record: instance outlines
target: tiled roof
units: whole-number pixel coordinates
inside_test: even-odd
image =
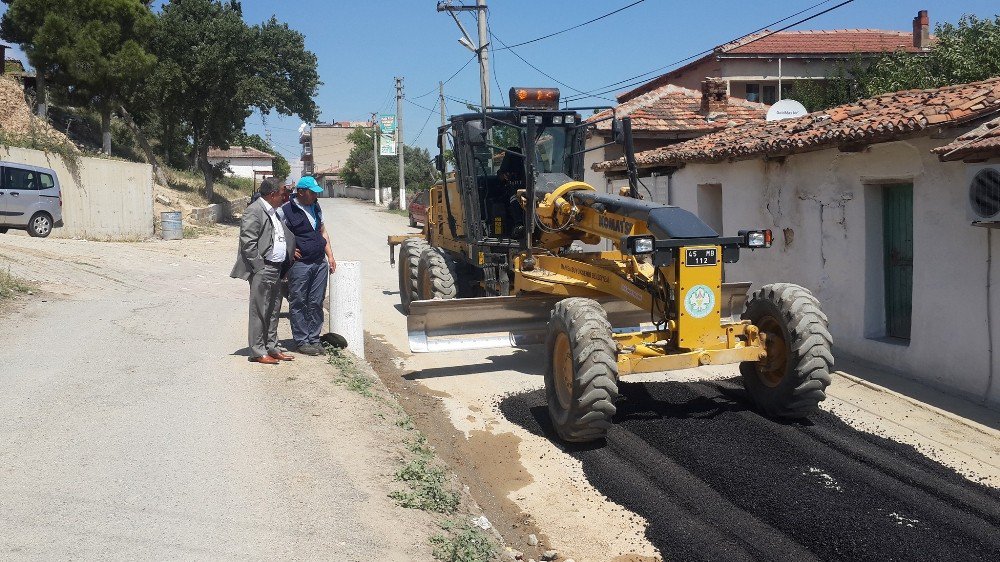
[[[632,117],[632,127],[635,132],[667,133],[676,132],[710,132],[756,119],[763,120],[770,106],[733,97],[728,97],[728,104],[724,112],[713,113],[707,116],[700,112],[701,108],[702,92],[672,85],[666,85],[618,105],[615,112],[618,117],[628,116]],[[608,131],[611,126],[610,120],[597,123],[597,129]],[[606,110],[588,119],[592,121],[609,116],[612,111]]]
[[[931,150],[938,155],[942,161],[951,161],[963,159],[967,157],[979,158],[1000,157],[1000,117],[987,122],[967,133],[960,136],[951,143]]]
[[[894,52],[900,50],[908,52],[921,52],[925,50],[913,46],[913,32],[891,31],[871,29],[842,29],[838,30],[819,30],[785,31],[770,34],[767,30],[741,38],[717,48],[716,52],[724,55],[761,54],[837,54]]]
[[[743,160],[761,156],[780,156],[851,144],[869,144],[890,141],[918,133],[931,127],[952,126],[1000,113],[1000,77],[984,81],[932,89],[895,92],[795,118],[778,121],[752,122],[670,146],[643,152],[636,155],[636,161],[641,166],[669,165],[687,162],[716,162],[726,160]],[[624,169],[624,159],[597,163],[594,170]]]
[[[208,158],[234,159],[238,158],[257,159],[273,159],[273,155],[251,147],[241,147],[235,146],[225,150],[215,147],[210,148],[208,152]]]

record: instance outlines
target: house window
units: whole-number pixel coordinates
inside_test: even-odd
[[[699,217],[718,234],[722,235],[723,231],[723,222],[722,191],[721,184],[700,184],[697,189],[697,212]]]
[[[763,87],[762,102],[766,104],[773,104],[777,101],[776,90],[777,90],[775,85],[764,85]]]
[[[746,100],[754,102],[760,102],[760,84],[752,84],[748,83],[746,86]]]

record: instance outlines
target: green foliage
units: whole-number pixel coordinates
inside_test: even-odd
[[[374,152],[371,131],[359,127],[347,136],[347,140],[354,145],[344,166],[343,177],[349,185],[374,188]],[[427,189],[438,178],[429,152],[425,149],[404,146],[405,179],[408,191],[418,191]],[[399,185],[398,176],[398,156],[379,156],[379,177],[380,187],[397,189]]]
[[[795,88],[796,96],[811,112],[894,91],[931,88],[973,82],[1000,76],[1000,16],[982,19],[966,14],[957,24],[943,23],[937,26],[934,33],[936,40],[926,55],[916,55],[902,51],[881,56],[871,64],[863,64],[859,58],[841,65],[827,81],[810,82],[804,81],[797,82]]]
[[[453,513],[457,509],[459,501],[458,494],[449,490],[445,471],[433,464],[433,457],[429,454],[420,454],[406,463],[396,474],[396,479],[406,484],[409,489],[395,491],[389,494],[402,507],[447,514]]]
[[[430,540],[433,547],[432,553],[435,558],[444,562],[488,562],[497,558],[494,546],[489,536],[478,527],[469,523],[453,520],[447,520],[438,524],[445,533],[432,536]]]
[[[139,0],[12,0],[0,24],[0,37],[21,44],[36,71],[44,75],[53,93],[67,103],[100,107],[103,117],[103,133],[110,135],[110,115],[119,103],[128,98],[157,61],[144,46],[154,26],[155,19],[146,5]]]
[[[337,368],[338,372],[334,379],[335,383],[345,387],[366,397],[374,397],[374,380],[368,375],[360,370],[357,365],[353,356],[339,349],[328,347],[327,349],[328,363]]]
[[[210,194],[213,181],[211,167],[206,158],[209,146],[228,148],[243,131],[246,119],[257,109],[264,115],[274,111],[284,115],[297,115],[306,121],[315,121],[319,111],[313,100],[319,87],[316,56],[305,49],[303,35],[272,19],[260,25],[250,26],[243,19],[239,3],[214,0],[172,0],[163,6],[151,44],[152,51],[161,61],[149,81],[145,105],[160,114],[161,144],[172,154],[177,137],[191,138],[191,155],[205,176],[206,192]]]
[[[0,270],[0,301],[10,298],[18,294],[27,293],[33,288],[32,284],[11,274],[9,268],[6,270]]]
[[[275,177],[282,179],[288,178],[291,172],[291,167],[287,160],[276,149],[271,146],[260,136],[255,134],[251,135],[244,132],[239,132],[236,136],[233,142],[233,146],[250,147],[269,153],[273,156],[273,170]]]

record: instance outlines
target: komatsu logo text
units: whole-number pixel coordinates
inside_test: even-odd
[[[624,234],[631,232],[633,225],[632,223],[624,220],[611,218],[601,215],[599,218],[599,226],[602,228]]]

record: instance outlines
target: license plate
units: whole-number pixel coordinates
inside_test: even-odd
[[[717,248],[698,248],[694,249],[686,249],[686,256],[685,263],[687,267],[708,266],[713,266],[717,264],[718,252]]]

